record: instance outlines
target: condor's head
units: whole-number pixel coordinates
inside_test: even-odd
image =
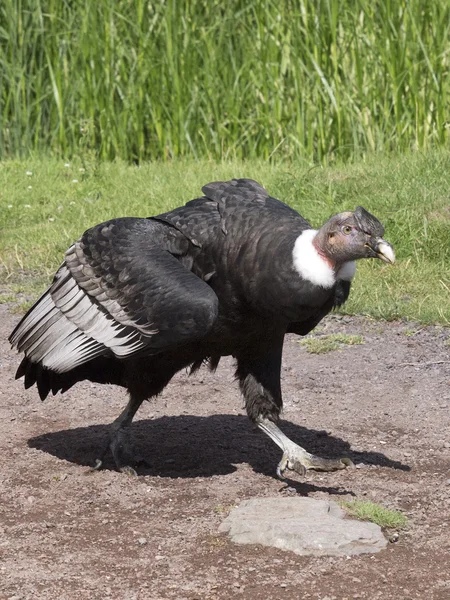
[[[354,212],[346,212],[335,215],[318,231],[313,243],[318,253],[326,259],[333,265],[341,265],[345,262],[365,258],[378,258],[390,264],[394,263],[395,255],[392,246],[383,238],[384,232],[384,227],[377,219],[362,207],[357,207]]]
[[[319,230],[306,230],[297,238],[293,252],[294,266],[301,276],[315,284],[325,287],[331,287],[337,279],[351,280],[355,272],[355,260],[366,258],[379,258],[385,262],[391,264],[395,261],[393,246],[383,238],[384,232],[384,226],[377,219],[362,207],[357,207],[354,212],[346,212],[338,214],[329,219]]]

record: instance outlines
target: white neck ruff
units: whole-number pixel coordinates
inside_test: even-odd
[[[301,277],[315,285],[325,288],[331,288],[339,280],[351,281],[355,275],[356,269],[355,261],[349,261],[343,264],[336,274],[334,270],[319,254],[313,244],[313,242],[318,230],[310,229],[302,232],[298,237],[295,242],[293,250],[293,261],[294,267]]]

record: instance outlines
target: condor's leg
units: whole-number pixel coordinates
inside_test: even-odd
[[[283,452],[282,458],[277,467],[277,474],[281,479],[286,469],[292,470],[302,475],[309,469],[328,471],[343,469],[352,464],[349,459],[325,459],[311,454],[294,442],[283,433],[276,424],[282,407],[282,400],[280,380],[282,345],[282,341],[260,356],[238,357],[237,364],[237,376],[239,380],[241,390],[244,396],[247,413],[250,419],[280,447]]]
[[[94,470],[99,470],[102,466],[105,456],[110,449],[116,465],[119,471],[132,475],[138,475],[131,465],[135,462],[128,448],[125,429],[131,424],[133,418],[143,401],[143,399],[137,397],[131,396],[127,405],[120,415],[111,425],[109,441],[104,450],[100,459],[96,459]]]
[[[128,437],[126,429],[130,426],[135,415],[144,400],[149,399],[160,393],[170,380],[174,373],[173,369],[168,372],[158,364],[150,365],[143,361],[132,365],[132,369],[128,372],[127,377],[129,381],[128,388],[130,396],[128,404],[119,416],[111,425],[109,440],[101,459],[97,459],[94,470],[100,469],[107,451],[111,450],[117,469],[130,475],[137,475],[132,465],[136,462],[133,457],[128,444]]]

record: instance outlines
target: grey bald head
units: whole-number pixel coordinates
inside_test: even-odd
[[[314,244],[319,253],[323,256],[332,264],[338,267],[345,262],[365,258],[379,258],[385,262],[392,264],[395,260],[394,251],[390,243],[383,239],[384,233],[384,227],[378,219],[359,205],[354,212],[346,212],[335,215],[329,219],[318,232]]]

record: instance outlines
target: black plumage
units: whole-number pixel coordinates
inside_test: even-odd
[[[170,212],[150,218],[118,218],[91,228],[68,250],[51,286],[27,313],[10,336],[11,344],[25,354],[16,376],[25,378],[25,388],[36,384],[41,398],[67,390],[78,381],[86,379],[100,383],[113,383],[127,388],[131,398],[126,408],[112,426],[110,445],[117,467],[129,471],[131,460],[124,445],[123,432],[142,402],[160,392],[178,370],[189,366],[194,370],[205,362],[216,368],[222,355],[232,355],[237,361],[237,374],[249,417],[284,450],[278,473],[287,467],[302,472],[307,468],[328,469],[345,467],[345,461],[331,461],[312,456],[285,437],[276,425],[282,405],[280,374],[283,340],[287,331],[305,336],[327,313],[347,300],[356,258],[379,257],[388,262],[395,260],[391,246],[382,239],[384,232],[381,222],[361,208],[334,216],[317,233],[294,209],[271,197],[257,182],[247,179],[207,184],[203,189],[204,196]]]

